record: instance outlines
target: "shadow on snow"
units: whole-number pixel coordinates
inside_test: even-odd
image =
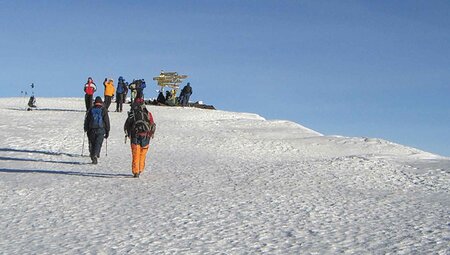
[[[10,169],[0,168],[0,172],[7,173],[30,173],[51,174],[69,175],[78,176],[88,177],[107,178],[133,178],[132,175],[120,174],[97,173],[82,172],[72,171],[62,171],[40,170],[34,170],[14,169]]]
[[[5,157],[0,157],[0,160],[9,161],[21,161],[36,162],[55,163],[62,164],[81,165],[86,165],[90,163],[79,162],[69,161],[55,161],[51,160],[35,159],[23,158]]]
[[[46,151],[32,150],[20,149],[4,148],[0,148],[0,152],[16,152],[31,153],[35,153],[49,155],[56,155],[58,156],[63,155],[71,157],[77,157],[81,156],[78,154],[74,154],[59,152]]]

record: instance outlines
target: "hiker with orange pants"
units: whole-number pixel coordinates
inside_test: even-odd
[[[156,124],[154,122],[152,114],[146,109],[143,98],[139,97],[134,100],[131,106],[131,109],[128,113],[128,117],[124,125],[124,130],[126,134],[126,137],[130,138],[131,143],[132,157],[132,169],[133,177],[138,178],[145,168],[145,163],[147,152],[148,152],[150,139],[153,138],[154,133],[156,128]]]

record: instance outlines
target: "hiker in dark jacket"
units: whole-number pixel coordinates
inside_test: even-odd
[[[108,110],[103,107],[103,102],[101,97],[97,96],[94,102],[94,106],[87,111],[84,123],[84,130],[87,134],[89,142],[89,150],[91,159],[93,164],[97,164],[97,160],[100,156],[101,147],[102,147],[103,140],[109,138],[110,127],[110,123],[109,119]]]
[[[192,93],[192,86],[191,88],[189,81],[186,86],[182,89],[180,97],[180,102],[181,106],[187,106],[189,102],[190,97]]]
[[[146,109],[143,98],[137,97],[131,106],[131,111],[130,109],[129,115],[124,125],[124,130],[127,137],[130,138],[131,143],[132,157],[132,171],[134,178],[138,177],[144,171],[145,167],[145,162],[147,153],[149,148],[149,144],[150,140],[153,136],[156,126],[154,122],[152,114]]]
[[[120,76],[118,80],[118,82],[116,92],[116,112],[122,112],[123,108],[124,99],[122,98],[126,97],[126,93],[128,89],[127,86],[128,86],[122,76]]]
[[[165,104],[166,99],[163,93],[161,92],[163,91],[160,91],[157,98],[157,102],[161,104]]]

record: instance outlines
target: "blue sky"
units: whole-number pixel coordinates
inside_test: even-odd
[[[0,1],[0,89],[0,97],[20,96],[20,90],[30,90],[28,86],[34,81],[36,97],[83,97],[82,87],[88,76],[92,76],[99,86],[105,77],[145,78],[149,82],[146,96],[155,96],[157,87],[151,78],[159,74],[160,70],[174,71],[188,75],[194,90],[191,100],[201,100],[223,110],[257,113],[268,119],[288,119],[328,135],[361,136],[382,138],[450,157],[449,135],[450,113],[450,1],[266,1],[262,0],[242,1]]]

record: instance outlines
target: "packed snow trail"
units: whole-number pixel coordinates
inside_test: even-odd
[[[331,254],[335,253],[366,254],[380,253],[449,254],[450,159],[378,139],[325,136],[289,121],[268,121],[254,114],[195,109],[148,106],[158,126],[148,154],[146,170],[139,179],[132,178],[130,144],[124,144],[123,126],[127,113],[110,112],[112,130],[108,142],[108,154],[106,158],[104,144],[98,165],[92,165],[88,156],[82,157],[84,106],[83,98],[38,98],[38,110],[27,112],[21,98],[0,99],[0,192],[0,250],[5,254],[81,254],[155,254],[209,254],[213,253],[240,254],[268,253],[273,254]],[[84,155],[88,151],[86,137]]]

